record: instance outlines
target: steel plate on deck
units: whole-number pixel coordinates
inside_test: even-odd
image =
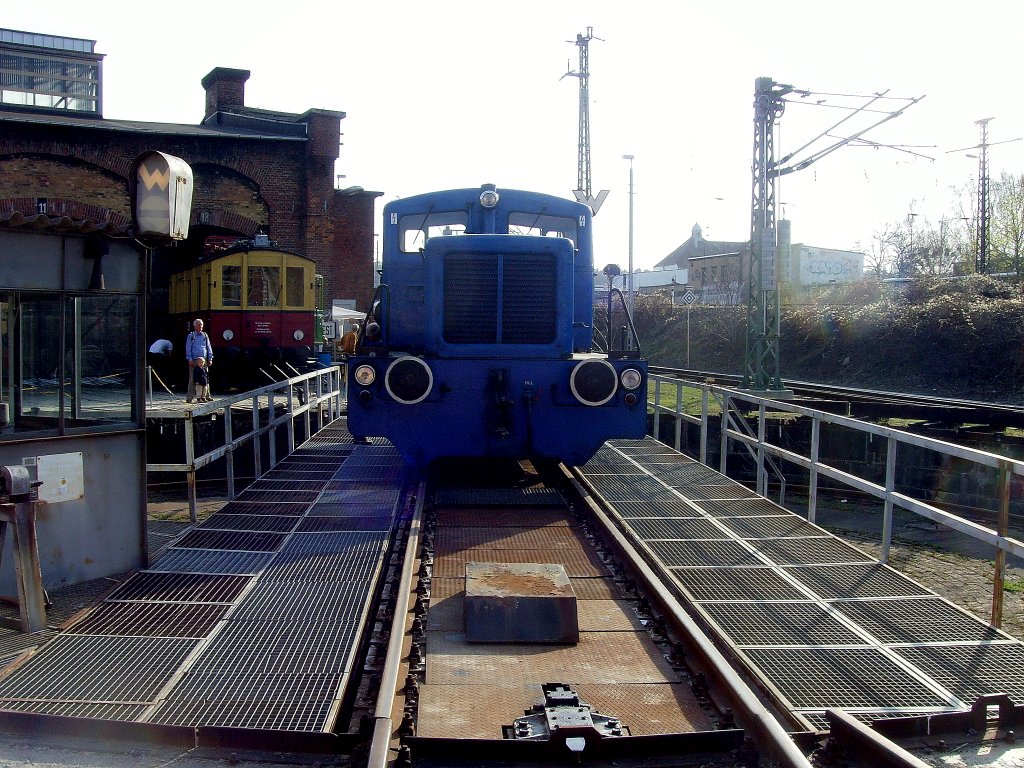
[[[228,514],[219,512],[212,515],[200,524],[197,528],[203,530],[261,531],[282,533],[291,531],[296,525],[299,518],[292,516],[256,515]]]
[[[1024,704],[1024,645],[1013,642],[982,645],[939,645],[895,648],[896,653],[911,662],[949,690],[967,705],[971,705],[981,695],[992,693],[1007,693],[1018,707]]]
[[[576,606],[579,632],[624,631],[630,632],[640,631],[642,627],[633,607],[629,602],[612,600],[578,600]],[[461,633],[464,628],[464,596],[460,593],[437,601],[432,597],[427,617],[427,630],[443,630],[447,632]]]
[[[791,565],[841,563],[856,563],[873,562],[874,558],[834,537],[824,536],[820,537],[799,537],[778,539],[748,540],[751,546],[779,565]]]
[[[815,645],[867,645],[866,640],[829,614],[818,603],[802,602],[785,602],[781,603],[706,603],[701,606],[734,644],[742,646],[779,645],[802,646]]]
[[[468,685],[428,685],[420,686],[417,731],[418,737],[500,739],[502,725],[509,725],[527,709],[545,701],[539,683],[516,686],[502,685],[490,688]],[[583,700],[602,713],[620,718],[634,736],[714,730],[715,726],[695,702],[687,686],[676,684],[620,684],[579,684],[574,687]]]
[[[607,575],[607,569],[592,551],[580,549],[576,551],[568,550],[553,552],[544,549],[532,550],[486,550],[482,549],[466,550],[435,559],[434,577],[459,577],[465,575],[465,566],[467,562],[528,563],[544,563],[563,564],[569,577],[590,577]]]
[[[229,502],[219,510],[219,513],[228,514],[282,516],[302,516],[311,505],[306,502],[243,502],[238,500]]]
[[[700,518],[631,518],[625,523],[635,531],[638,537],[644,540],[659,539],[720,539],[725,535],[724,531],[711,520]]]
[[[139,572],[107,596],[107,601],[152,601],[194,603],[232,603],[252,581],[251,576]]]
[[[528,524],[531,528],[554,526],[563,527],[575,524],[570,515],[564,512],[545,508],[532,509],[528,508],[513,511],[489,508],[461,508],[439,510],[436,515],[437,524],[440,528],[449,527],[474,527],[497,528],[520,527]]]
[[[616,502],[612,505],[620,516],[627,519],[639,517],[648,518],[652,517],[681,518],[696,518],[702,515],[700,510],[684,500],[678,498],[674,501],[628,502],[624,501]]]
[[[176,548],[184,548],[229,551],[262,552],[275,552],[287,537],[283,534],[260,531],[242,531],[200,530],[196,529],[189,532],[175,543]]]
[[[695,502],[698,507],[709,515],[717,517],[758,516],[770,516],[790,514],[788,510],[764,498],[734,499],[709,499],[700,500]]]
[[[98,605],[80,620],[74,623],[66,632],[78,635],[109,635],[147,637],[180,637],[203,638],[207,636],[226,613],[229,606],[216,604],[137,602],[105,602]]]
[[[770,567],[725,567],[712,566],[697,568],[678,568],[671,571],[674,577],[696,601],[773,600],[802,600],[807,596]]]
[[[628,475],[622,476],[597,475],[587,478],[589,482],[603,499],[612,503],[623,501],[635,501],[658,500],[672,501],[679,499],[671,490],[655,479],[647,475]]]
[[[671,567],[702,566],[718,566],[761,565],[762,561],[751,551],[737,541],[723,540],[677,541],[654,541],[647,543],[665,565]]]
[[[723,524],[734,532],[737,537],[745,539],[754,539],[801,536],[815,536],[828,535],[826,531],[793,514],[763,517],[752,517],[718,518]]]
[[[320,675],[298,674],[276,675],[256,680],[218,674],[206,675],[190,675],[155,712],[151,719],[154,723],[310,732],[324,730],[329,724],[327,720],[343,677],[337,674]]]
[[[5,699],[56,700],[87,703],[142,703],[151,701],[198,643],[195,639],[62,635],[55,638],[19,667],[0,681],[0,709]]]
[[[784,695],[793,707],[821,708],[914,707],[946,707],[950,702],[927,687],[877,649],[871,648],[814,648],[810,649],[749,649],[744,652]]]
[[[925,595],[932,593],[889,567],[876,562],[864,564],[803,566],[787,567],[786,572],[808,587],[818,596],[824,599]]]
[[[224,552],[213,550],[185,549],[169,548],[149,570],[156,572],[172,572],[214,574],[256,574],[269,563],[273,556],[273,553],[253,552]]]
[[[567,551],[582,552],[577,528],[552,526],[543,528],[503,527],[486,528],[478,526],[476,527],[443,527],[438,529],[435,546],[437,556],[442,557],[448,554],[469,550],[508,549],[548,549],[554,552]]]
[[[541,486],[523,488],[464,488],[444,489],[437,492],[435,496],[435,504],[439,507],[459,507],[468,506],[475,507],[498,506],[562,506],[565,502],[556,490]]]
[[[615,582],[609,577],[601,576],[597,577],[570,577],[570,582],[578,600],[608,600],[620,598],[620,594],[615,586]],[[430,598],[433,603],[464,591],[465,582],[464,577],[439,577],[435,575],[431,582]]]
[[[427,632],[427,653],[426,680],[428,684],[493,686],[495,679],[515,685],[537,682],[556,681],[570,683],[647,683],[678,682],[678,677],[646,633],[622,632],[582,632],[577,646],[492,644],[468,644],[462,633]]]
[[[982,642],[1008,639],[1005,635],[979,619],[964,612],[941,598],[899,598],[894,600],[837,601],[832,604],[839,612],[849,617],[884,643]]]

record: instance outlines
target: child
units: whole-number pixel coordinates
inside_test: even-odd
[[[209,374],[206,365],[205,357],[197,357],[192,370],[196,393],[197,402],[211,402],[209,383]]]

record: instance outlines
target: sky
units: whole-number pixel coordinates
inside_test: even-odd
[[[918,228],[956,215],[953,189],[976,185],[978,160],[966,156],[981,139],[976,120],[989,117],[990,175],[1023,172],[1024,136],[1021,53],[1024,49],[1024,4],[1018,0],[809,2],[560,0],[503,2],[436,0],[246,2],[181,0],[157,6],[109,0],[82,14],[80,1],[50,0],[43,15],[35,5],[8,3],[0,14],[0,27],[96,40],[104,59],[104,118],[194,124],[203,118],[202,77],[216,66],[251,70],[245,97],[247,106],[300,113],[314,107],[345,112],[337,186],[379,191],[378,214],[385,201],[423,192],[491,183],[571,197],[578,181],[579,78],[562,76],[580,66],[576,36],[594,30],[589,47],[592,192],[611,191],[595,219],[595,263],[628,265],[629,163],[622,155],[633,155],[634,268],[648,269],[685,241],[697,222],[708,240],[749,239],[755,78],[766,77],[815,94],[786,105],[774,142],[777,158],[795,151],[877,93],[888,93],[871,108],[898,109],[910,98],[925,97],[900,116],[864,134],[871,142],[908,147],[932,160],[894,149],[847,145],[779,182],[779,213],[792,221],[793,242],[840,249],[868,248],[873,233],[914,213]],[[835,130],[836,136],[862,129],[885,115],[861,113]],[[808,151],[824,149],[831,141],[819,140]]]

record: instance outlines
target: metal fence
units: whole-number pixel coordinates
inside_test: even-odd
[[[1024,558],[1024,542],[1008,535],[1011,486],[1014,475],[1024,476],[1024,462],[916,434],[786,402],[756,396],[706,382],[691,382],[651,374],[648,405],[653,412],[655,437],[661,435],[661,419],[668,415],[675,420],[674,447],[680,451],[683,423],[694,424],[700,428],[699,461],[707,463],[709,431],[713,406],[720,408],[720,450],[719,471],[725,475],[731,440],[744,446],[756,465],[756,491],[766,496],[770,471],[781,478],[783,493],[785,480],[775,459],[794,464],[808,471],[808,520],[814,523],[819,496],[819,480],[824,477],[883,501],[882,537],[882,562],[888,561],[892,541],[894,508],[904,509],[995,547],[991,624],[998,628],[1002,623],[1003,591],[1007,553]],[[990,528],[942,509],[926,500],[896,490],[896,468],[900,447],[913,446],[995,471],[999,505],[994,511],[997,527]],[[820,453],[822,424],[834,425],[886,441],[884,483],[879,483],[833,466]],[[771,442],[768,438],[767,422],[769,414],[787,413],[811,420],[809,452],[806,456]],[[691,399],[693,413],[686,413],[684,390],[697,390],[700,394],[699,417],[695,397]],[[670,403],[674,398],[674,405],[662,405],[663,393]]]
[[[190,519],[197,522],[197,498],[196,477],[198,471],[220,460],[225,462],[228,499],[235,499],[235,452],[244,446],[251,446],[255,478],[263,475],[263,446],[269,459],[268,471],[279,462],[277,445],[281,429],[286,431],[287,455],[295,449],[296,422],[300,420],[307,439],[341,415],[346,398],[345,386],[346,380],[342,367],[336,365],[300,375],[238,395],[220,398],[210,403],[200,403],[179,414],[184,423],[184,448],[185,458],[184,463],[147,464],[147,472],[186,473]],[[200,421],[210,421],[212,416],[222,423],[222,440],[218,440],[216,446],[197,456],[196,424]],[[235,415],[251,412],[251,428],[235,435]]]

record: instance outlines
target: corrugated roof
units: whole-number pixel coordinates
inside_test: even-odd
[[[19,211],[0,212],[0,229],[19,229],[25,231],[38,231],[45,230],[57,232],[81,234],[102,233],[110,235],[124,235],[128,233],[131,223],[127,216],[112,214],[111,218],[103,221],[79,220],[64,216],[49,216],[45,214],[35,214],[27,215]]]

